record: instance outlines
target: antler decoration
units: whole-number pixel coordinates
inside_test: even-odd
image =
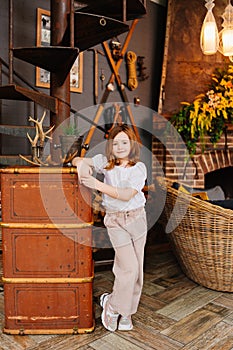
[[[46,138],[52,141],[52,137],[48,135],[53,130],[55,126],[50,127],[47,131],[44,131],[43,127],[43,123],[46,115],[46,110],[40,120],[35,119],[30,116],[29,117],[29,121],[34,123],[35,125],[35,135],[33,139],[27,132],[27,136],[31,144],[32,148],[32,160],[31,160],[26,157],[22,155],[19,155],[22,159],[33,165],[38,166],[42,165],[43,166],[56,166],[61,165],[52,161],[50,154],[44,161],[43,158],[43,152],[45,140]],[[61,159],[62,164],[70,163],[72,159],[77,155],[78,151],[76,151],[72,154],[66,155],[65,157]]]
[[[28,133],[27,135],[32,145],[32,147],[34,143],[39,141],[39,145],[40,147],[44,147],[44,143],[46,137],[51,140],[53,138],[47,135],[53,130],[55,126],[53,126],[48,130],[45,132],[44,133],[43,126],[43,122],[46,115],[46,111],[45,111],[40,121],[38,120],[33,119],[30,115],[29,120],[29,121],[34,122],[36,126],[36,135],[34,140],[33,141]]]
[[[47,135],[54,129],[55,126],[53,126],[46,131],[43,130],[43,125],[44,119],[46,115],[46,110],[43,114],[42,118],[39,120],[33,119],[30,115],[29,120],[30,122],[34,122],[35,126],[35,129],[36,133],[34,139],[27,133],[27,136],[32,146],[33,154],[33,159],[32,161],[21,155],[19,155],[21,158],[25,160],[31,164],[38,166],[43,165],[43,166],[47,166],[50,164],[42,161],[42,160],[44,144],[46,138],[52,140],[52,137]]]

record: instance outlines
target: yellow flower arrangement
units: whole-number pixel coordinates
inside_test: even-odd
[[[211,83],[208,91],[204,94],[198,95],[192,103],[181,102],[183,108],[171,118],[171,122],[177,129],[186,143],[189,150],[192,156],[196,151],[196,144],[199,140],[202,145],[202,150],[204,150],[204,137],[208,136],[210,141],[214,144],[219,140],[227,124],[233,122],[233,66],[229,65],[224,69],[216,69],[212,76]]]

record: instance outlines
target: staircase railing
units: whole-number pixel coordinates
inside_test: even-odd
[[[18,72],[13,69],[12,72],[13,76],[15,76],[19,79],[26,85],[35,91],[39,92],[39,90],[33,85],[29,82],[21,75]],[[9,71],[8,76],[10,76],[10,68],[6,61],[1,57],[0,58],[0,87],[2,84],[2,66],[6,67]],[[12,79],[12,84],[14,80],[15,79]]]

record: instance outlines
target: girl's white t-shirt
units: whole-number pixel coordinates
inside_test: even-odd
[[[105,167],[108,162],[106,157],[102,154],[98,154],[92,158],[95,171],[104,175],[104,182],[112,186],[122,188],[132,188],[138,191],[136,195],[128,201],[124,201],[117,199],[112,198],[105,194],[102,195],[103,201],[103,205],[107,211],[127,211],[136,209],[141,207],[145,205],[146,200],[143,192],[142,192],[147,176],[147,170],[145,164],[142,162],[137,162],[134,166],[128,167],[114,166],[114,168],[110,170],[106,170]]]

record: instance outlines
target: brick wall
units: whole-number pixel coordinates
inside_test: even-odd
[[[215,147],[207,140],[205,140],[205,151],[201,152],[201,145],[198,143],[197,151],[192,160],[190,158],[188,163],[187,161],[188,157],[182,141],[173,134],[168,133],[165,138],[166,129],[164,125],[160,124],[159,126],[154,124],[154,128],[156,127],[154,134],[152,145],[152,177],[154,180],[156,176],[165,176],[170,179],[175,181],[177,180],[182,181],[194,187],[204,188],[205,174],[224,167],[233,166],[233,130],[228,131],[227,135],[227,139],[223,135]]]

